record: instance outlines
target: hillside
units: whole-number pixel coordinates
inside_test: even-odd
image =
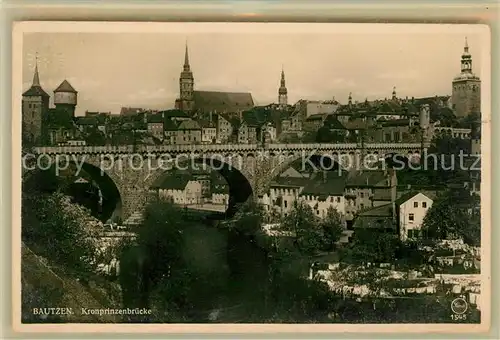
[[[85,284],[70,276],[64,268],[52,265],[49,260],[37,255],[22,243],[22,268],[21,272],[22,290],[22,323],[51,323],[72,322],[87,323],[99,322],[112,323],[122,321],[120,316],[108,315],[99,316],[93,315],[81,315],[81,308],[121,308],[121,295],[119,286],[96,277],[91,278]],[[73,310],[74,315],[55,316],[33,315],[33,308],[45,308],[47,307],[67,307]]]

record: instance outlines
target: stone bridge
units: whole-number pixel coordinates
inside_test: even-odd
[[[117,146],[80,146],[38,147],[33,150],[34,154],[24,157],[31,157],[31,161],[39,160],[63,167],[68,161],[77,164],[90,175],[100,187],[107,187],[108,194],[119,196],[122,218],[127,218],[134,212],[141,211],[152,193],[150,189],[161,182],[163,177],[175,168],[186,169],[201,167],[203,163],[220,172],[230,186],[230,206],[247,200],[251,194],[255,197],[263,195],[268,189],[271,181],[295,161],[302,159],[303,165],[310,156],[321,156],[334,160],[344,168],[349,168],[361,163],[362,157],[369,155],[373,160],[395,154],[407,156],[415,154],[420,154],[430,146],[419,143],[366,143],[362,145],[358,143],[312,144],[278,144],[178,145],[163,145],[155,146],[139,145]],[[29,170],[37,168],[33,165]]]

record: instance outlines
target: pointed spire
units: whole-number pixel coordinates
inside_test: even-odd
[[[465,38],[464,52],[467,53],[469,52],[468,42],[467,39],[467,35]]]
[[[185,57],[184,66],[184,70],[188,71],[190,68],[189,61],[188,48],[188,44],[186,39],[185,48]]]
[[[35,62],[35,68],[34,73],[32,86],[40,86],[39,74],[38,69],[38,52],[36,53]]]

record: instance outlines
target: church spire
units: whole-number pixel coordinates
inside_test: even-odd
[[[397,98],[396,93],[396,88],[394,85],[392,95],[392,99],[395,100]]]
[[[465,37],[464,51],[462,55],[461,64],[461,72],[464,73],[471,73],[472,71],[472,60],[471,55],[469,51],[468,40],[467,42],[467,37]]]
[[[185,71],[189,71],[190,69],[189,60],[188,49],[188,45],[186,40],[185,49],[185,54],[184,69]]]
[[[38,70],[38,54],[37,52],[35,59],[35,68],[34,73],[32,86],[36,86],[40,87],[39,73]]]
[[[282,66],[281,75],[280,86],[278,92],[278,100],[279,104],[281,107],[285,107],[287,104],[287,90],[285,80],[285,75],[283,67],[283,64]]]

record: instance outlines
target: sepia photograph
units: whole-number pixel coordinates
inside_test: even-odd
[[[240,324],[271,326],[302,325],[309,332],[337,325],[353,331],[361,325],[427,324],[419,331],[432,331],[435,324],[450,329],[473,330],[489,322],[490,232],[490,33],[486,25],[370,24],[156,23],[22,22],[15,24],[13,39],[13,134],[16,158],[13,165],[16,213],[13,229],[15,319],[22,326],[52,325],[52,331],[65,324],[71,328],[90,326],[164,324],[164,331],[185,323],[190,330],[200,324],[214,331]]]

